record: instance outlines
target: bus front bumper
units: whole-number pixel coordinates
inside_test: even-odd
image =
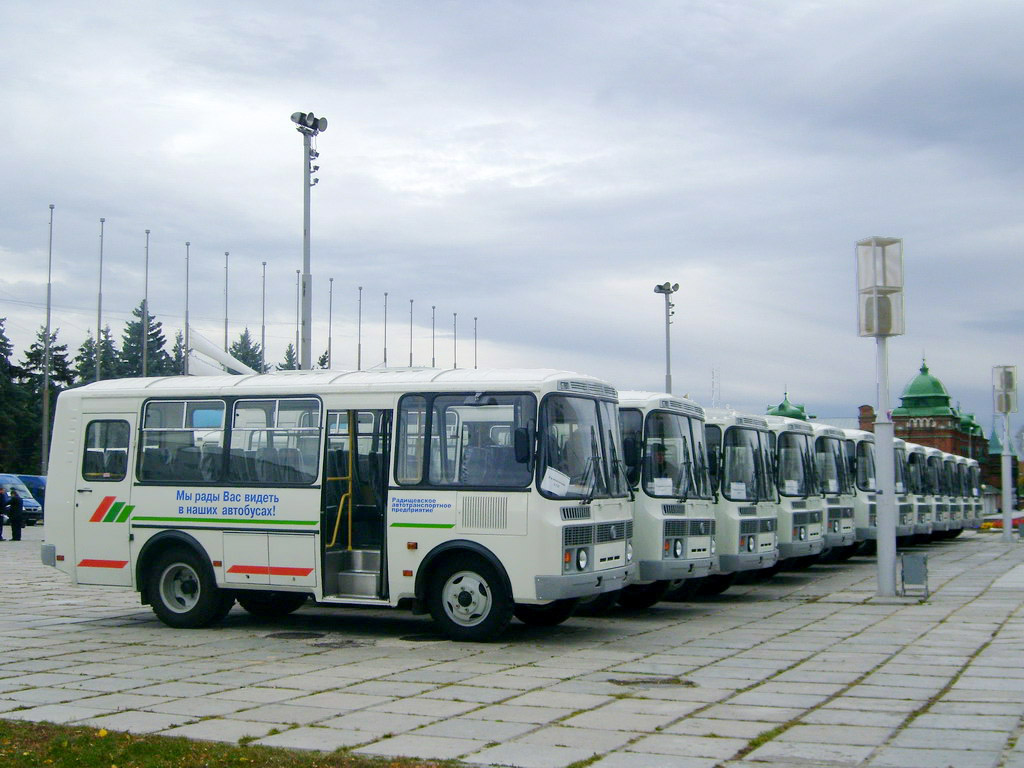
[[[817,555],[823,551],[824,547],[824,541],[820,539],[816,540],[799,542],[781,542],[778,544],[779,552],[779,559],[782,560],[797,557]]]
[[[639,562],[639,581],[643,582],[686,579],[703,577],[713,572],[716,558],[708,557],[709,558],[670,560],[645,560]]]
[[[917,523],[914,527],[914,533],[918,535],[926,535],[932,533],[932,523]]]
[[[856,543],[856,534],[853,530],[845,532],[837,533],[827,533],[825,536],[825,543],[830,548],[836,548],[850,546]]]
[[[587,597],[619,590],[636,577],[635,563],[599,571],[555,576],[535,576],[536,598],[539,602],[570,598]]]
[[[778,559],[778,552],[774,550],[770,553],[743,553],[731,555],[719,555],[719,571],[723,574],[774,567]]]

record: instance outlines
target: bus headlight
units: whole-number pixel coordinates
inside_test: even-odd
[[[799,540],[802,541],[806,540],[807,534],[806,527],[802,526],[799,529]]]
[[[633,558],[633,548],[631,542],[626,542],[626,561],[631,562]]]
[[[710,545],[710,552],[713,556],[716,552],[716,542],[714,538],[712,537]]]
[[[747,544],[746,548],[748,552],[753,552],[755,548],[755,536],[747,536]]]
[[[835,533],[839,533],[840,529],[840,523],[838,520],[834,520],[832,524],[833,532]]]
[[[581,548],[577,551],[576,560],[577,569],[581,571],[585,570],[587,566],[588,562],[588,555],[586,549]]]
[[[679,558],[683,557],[683,542],[679,539],[675,539],[673,546],[673,551],[674,557]]]

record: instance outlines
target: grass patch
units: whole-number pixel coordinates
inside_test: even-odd
[[[260,746],[246,746],[194,741],[181,738],[109,732],[92,728],[62,726],[50,724],[0,720],[0,765],[4,768],[142,768],[383,768],[437,768],[453,765],[448,761],[429,761],[366,757],[340,752],[325,754],[303,752]]]

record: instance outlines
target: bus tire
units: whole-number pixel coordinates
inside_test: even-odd
[[[596,617],[605,615],[617,604],[618,596],[620,590],[606,592],[590,597],[582,598],[579,602],[576,611],[577,615]]]
[[[662,599],[674,602],[688,602],[693,600],[699,593],[704,577],[699,577],[677,581],[679,582],[670,582],[670,589]]]
[[[247,612],[255,617],[271,619],[283,617],[292,613],[307,603],[308,595],[304,593],[269,591],[245,591],[236,592],[235,598],[240,606]]]
[[[209,566],[199,554],[187,547],[175,546],[162,552],[155,557],[148,570],[147,592],[154,612],[166,625],[177,628],[199,628],[212,625],[225,617],[234,603],[234,597],[230,592],[218,588]]]
[[[516,604],[514,608],[514,614],[522,623],[532,626],[542,626],[546,627],[559,625],[568,619],[573,613],[579,601],[575,599],[561,599],[545,605],[538,605]]]
[[[493,640],[506,629],[513,615],[513,602],[494,567],[481,558],[470,553],[460,553],[446,559],[437,566],[431,577],[428,604],[432,617],[443,633],[453,640],[476,642]]]
[[[621,590],[618,595],[618,604],[626,610],[643,610],[649,608],[658,602],[664,597],[670,586],[670,581],[664,580],[641,585],[641,584],[628,585]]]
[[[702,596],[716,596],[721,594],[727,590],[735,581],[735,573],[718,574],[706,576],[701,586],[699,594]]]

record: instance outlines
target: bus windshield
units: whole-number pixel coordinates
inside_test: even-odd
[[[617,408],[614,403],[569,395],[553,395],[546,398],[541,404],[540,491],[549,497],[587,500],[600,497],[615,497],[627,495],[627,486],[618,421]]]
[[[912,451],[907,458],[907,488],[909,492],[916,494],[923,495],[926,493],[922,471],[923,455]]]
[[[752,428],[734,426],[726,429],[722,451],[721,492],[728,499],[734,501],[769,501],[773,499],[767,479],[768,453],[767,436]]]
[[[777,482],[780,493],[787,496],[798,496],[805,497],[817,491],[812,463],[808,436],[792,432],[783,432],[778,436],[777,457]]]
[[[928,492],[933,495],[943,495],[945,492],[940,471],[941,467],[941,460],[936,456],[928,456],[925,475]]]
[[[829,494],[849,494],[853,492],[852,480],[848,471],[842,443],[838,437],[820,436],[815,440],[815,451],[816,465],[819,476],[822,480],[823,490]]]
[[[873,493],[876,489],[876,473],[874,444],[867,440],[861,440],[856,446],[856,483],[859,490]],[[897,482],[903,479],[897,469]]]
[[[708,479],[706,453],[702,422],[681,414],[662,411],[653,411],[646,418],[643,464],[643,488],[648,495],[657,497],[710,498],[710,483]]]

